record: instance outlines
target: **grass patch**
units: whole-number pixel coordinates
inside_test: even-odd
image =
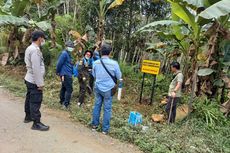
[[[158,85],[157,92],[153,106],[145,105],[140,105],[138,101],[141,75],[137,74],[131,70],[125,70],[124,80],[125,82],[124,95],[125,95],[121,101],[113,100],[113,114],[111,122],[111,127],[110,136],[117,138],[122,141],[132,143],[138,146],[144,153],[220,153],[230,153],[230,122],[226,119],[223,123],[223,118],[218,115],[215,118],[215,124],[210,125],[206,123],[206,118],[205,116],[210,108],[217,107],[216,105],[207,105],[208,109],[203,108],[203,111],[195,111],[187,120],[171,125],[152,123],[150,119],[151,114],[161,112],[163,111],[164,107],[157,102],[162,97],[161,92],[167,92],[167,86],[166,88],[167,81],[163,76],[157,80]],[[51,108],[60,109],[59,100],[59,93],[60,85],[59,80],[52,71],[49,71],[46,80],[46,85],[44,93],[44,103]],[[93,105],[93,99],[82,108],[78,108],[76,105],[78,92],[78,83],[76,78],[74,81],[74,91],[72,99],[72,105],[70,111],[71,117],[76,121],[78,121],[86,125],[90,124]],[[5,87],[18,96],[24,96],[26,91],[23,79],[15,75],[9,75],[9,72],[5,72],[0,69],[0,85]],[[127,124],[129,112],[134,110],[139,111],[143,116],[143,125],[148,126],[147,130],[143,131],[141,126],[133,127]],[[201,107],[206,107],[205,105],[195,105],[198,110]],[[146,90],[144,94],[148,96],[148,90]],[[211,113],[216,113],[217,109],[211,111]],[[128,67],[122,66],[123,70]],[[152,80],[150,76],[147,81]],[[151,84],[151,81],[148,82]]]

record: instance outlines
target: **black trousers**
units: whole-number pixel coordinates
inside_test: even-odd
[[[79,85],[80,85],[79,94],[79,100],[78,102],[82,103],[80,104],[84,103],[86,91],[90,94],[88,95],[91,95],[93,90],[94,83],[94,79],[92,75],[89,74],[89,76],[86,76],[84,81],[83,78],[84,77],[78,77]]]
[[[92,74],[89,74],[89,85],[92,91],[93,91],[94,87],[94,78]]]
[[[176,98],[170,97],[168,97],[166,108],[167,109],[165,109],[168,116],[169,121],[170,123],[174,123],[175,121],[176,116],[177,102],[178,104],[181,100],[181,98],[179,97],[174,97]],[[170,111],[172,105],[172,109],[171,114],[170,116]]]
[[[60,92],[60,103],[66,106],[67,107],[70,103],[71,97],[73,90],[73,85],[72,87],[73,81],[72,77],[65,75],[64,77],[64,81],[62,81],[62,86]]]
[[[31,83],[27,81],[25,81],[26,87],[27,87],[27,91],[25,103],[25,110],[26,116],[31,118],[34,122],[40,122],[41,115],[40,110],[41,105],[43,98],[43,93],[40,89],[39,91],[37,85]]]

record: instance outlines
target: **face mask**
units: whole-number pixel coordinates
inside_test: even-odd
[[[44,40],[41,42],[41,46],[43,46],[45,44],[45,40]]]
[[[91,58],[88,57],[84,57],[88,60]]]
[[[67,47],[67,50],[70,52],[72,52],[74,49],[75,48]]]

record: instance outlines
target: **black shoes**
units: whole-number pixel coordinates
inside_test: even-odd
[[[34,121],[34,122],[31,128],[32,130],[47,131],[49,130],[49,126],[44,125],[44,124],[39,121],[35,121],[28,115],[26,115],[24,119],[24,123],[28,123],[32,121]]]
[[[99,126],[92,126],[92,131],[97,131],[98,127]]]
[[[64,101],[59,100],[61,101],[58,102],[62,105],[63,105]]]
[[[26,116],[24,120],[24,123],[28,123],[32,121],[34,121],[30,118],[32,117]]]
[[[31,128],[33,130],[46,131],[48,131],[49,130],[49,126],[47,126],[40,122],[34,122]]]

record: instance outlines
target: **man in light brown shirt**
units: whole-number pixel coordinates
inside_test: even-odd
[[[182,85],[184,77],[181,71],[180,70],[180,64],[177,62],[172,62],[171,65],[171,70],[173,73],[173,78],[171,82],[169,87],[168,100],[166,108],[166,111],[168,115],[169,121],[171,123],[175,122],[176,115],[176,111],[177,103],[179,103],[181,100],[181,93]]]
[[[40,109],[43,97],[44,78],[45,70],[45,66],[44,64],[42,52],[41,53],[40,46],[42,46],[45,42],[45,36],[43,32],[41,31],[34,31],[32,34],[32,44],[27,48],[25,52],[25,56],[24,60],[26,64],[27,72],[25,78],[25,82],[27,89],[27,91],[25,103],[25,111],[26,117],[25,115],[24,123],[27,123],[32,121],[34,122],[32,128],[34,130],[46,131],[49,130],[49,126],[44,125],[40,120],[41,116]]]

